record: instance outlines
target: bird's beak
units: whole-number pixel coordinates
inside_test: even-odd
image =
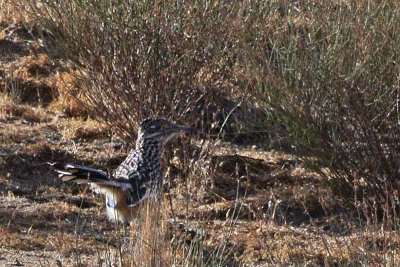
[[[179,125],[175,124],[173,128],[177,131],[181,131],[190,133],[194,133],[197,131],[194,129],[183,125]]]

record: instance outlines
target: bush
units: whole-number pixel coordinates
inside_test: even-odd
[[[45,1],[38,7],[34,1],[26,0],[38,18],[55,37],[52,47],[58,48],[55,54],[64,56],[78,66],[84,80],[81,90],[86,99],[86,105],[100,118],[106,121],[120,133],[133,139],[137,120],[152,115],[180,118],[203,124],[208,131],[216,119],[220,128],[233,110],[240,129],[261,131],[264,137],[266,131],[284,141],[291,150],[304,156],[310,166],[328,180],[336,192],[353,203],[354,198],[366,194],[371,203],[386,203],[388,198],[396,198],[400,166],[399,155],[399,51],[400,9],[395,1],[378,2],[296,1],[266,1],[252,0],[243,2],[221,1],[87,1]],[[227,97],[232,104],[210,105],[217,95]],[[224,108],[222,119],[208,114],[218,112]],[[204,98],[204,87],[206,92],[212,92],[211,97]]]
[[[369,203],[386,203],[389,198],[396,199],[399,180],[400,163],[399,122],[399,79],[400,39],[396,36],[400,29],[400,9],[395,1],[377,2],[321,2],[298,1],[280,5],[271,5],[258,9],[248,9],[249,17],[253,19],[243,39],[246,39],[243,59],[245,71],[242,79],[249,83],[255,102],[270,113],[279,131],[291,145],[294,151],[306,154],[308,164],[329,180],[336,192],[352,202],[354,198],[365,194]]]
[[[33,1],[27,0],[32,11],[54,37],[53,42],[47,41],[55,55],[65,57],[81,70],[81,79],[85,80],[81,88],[87,107],[99,118],[111,124],[117,132],[134,140],[136,124],[141,118],[155,115],[183,119],[199,122],[201,113],[208,113],[207,109],[204,105],[196,109],[197,102],[205,92],[216,90],[231,94],[233,90],[230,83],[234,58],[231,48],[236,45],[233,36],[235,29],[225,27],[235,20],[239,4],[220,1],[205,2],[201,1],[182,2],[178,1],[88,1],[75,0],[71,1],[45,1],[39,6]]]

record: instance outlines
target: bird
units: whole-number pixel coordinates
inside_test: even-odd
[[[109,220],[122,223],[127,226],[137,218],[139,207],[150,199],[157,199],[160,197],[163,180],[163,175],[161,165],[161,159],[163,148],[169,141],[182,132],[192,133],[196,132],[193,128],[175,123],[163,118],[147,118],[140,123],[138,129],[138,135],[135,148],[131,150],[127,157],[111,175],[101,170],[70,163],[59,163],[61,162],[48,163],[58,174],[62,181],[68,183],[73,182],[79,184],[90,184],[92,190],[96,193],[104,194],[106,198],[106,207]]]

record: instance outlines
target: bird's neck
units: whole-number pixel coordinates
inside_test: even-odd
[[[145,160],[151,163],[158,163],[157,166],[161,159],[161,155],[163,147],[162,143],[156,140],[139,138],[136,143],[136,150],[139,151],[142,156],[143,160]]]

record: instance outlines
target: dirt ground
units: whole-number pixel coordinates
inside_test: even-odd
[[[107,221],[104,208],[104,199],[92,193],[84,186],[74,186],[61,184],[54,173],[46,166],[46,162],[61,161],[73,162],[112,170],[123,159],[128,148],[120,143],[111,142],[107,136],[98,136],[82,141],[76,138],[66,141],[61,129],[70,127],[70,119],[66,118],[40,123],[30,123],[21,118],[3,119],[1,135],[1,166],[0,171],[1,205],[0,209],[1,241],[1,254],[0,263],[12,266],[35,266],[39,263],[61,264],[67,266],[76,264],[76,250],[78,250],[83,263],[94,264],[100,260],[99,253],[108,251],[116,236],[122,237],[122,226]],[[236,203],[242,206],[235,211],[237,218],[232,235],[232,239],[238,258],[247,257],[251,261],[263,261],[263,251],[273,235],[278,233],[290,236],[290,232],[302,229],[304,223],[310,227],[312,217],[306,214],[300,200],[297,200],[293,191],[297,188],[304,191],[304,184],[313,183],[313,178],[304,176],[303,171],[296,160],[289,156],[278,152],[262,152],[252,148],[226,148],[224,143],[215,147],[216,154],[212,163],[219,172],[217,180],[211,179],[204,184],[197,185],[199,181],[187,181],[185,186],[184,177],[175,174],[167,167],[171,188],[165,192],[165,199],[172,199],[175,216],[181,219],[187,218],[191,227],[199,227],[207,231],[210,244],[217,243],[221,235],[231,232],[227,223],[235,208]],[[236,178],[232,174],[238,166],[242,172],[246,165],[249,169],[245,179],[252,179],[255,181],[243,181],[243,185],[236,186]],[[311,212],[316,219],[321,216],[320,206]],[[189,211],[185,210],[186,197],[190,197]],[[283,192],[273,192],[285,187],[290,187]],[[282,198],[289,203],[281,204]],[[198,185],[202,190],[194,190]]]
[[[102,197],[90,192],[87,187],[62,184],[53,172],[46,166],[46,162],[62,161],[78,163],[111,171],[123,160],[132,146],[117,138],[104,125],[90,118],[73,115],[74,106],[59,92],[61,85],[59,77],[66,76],[62,67],[49,59],[47,52],[35,37],[35,28],[28,28],[20,24],[2,21],[0,25],[0,253],[0,266],[110,266],[117,261],[119,248],[124,237],[123,227],[107,221]],[[375,266],[379,265],[396,266],[399,262],[399,241],[397,229],[382,229],[373,222],[360,220],[357,212],[349,210],[327,186],[319,176],[307,170],[300,158],[280,151],[270,150],[256,146],[241,146],[193,136],[181,138],[168,147],[164,165],[166,176],[164,199],[166,217],[184,221],[187,225],[204,233],[204,246],[212,252],[225,239],[229,258],[227,265],[260,266]],[[201,142],[206,142],[207,152],[203,158],[199,156],[205,149]],[[187,163],[181,162],[182,154]]]

